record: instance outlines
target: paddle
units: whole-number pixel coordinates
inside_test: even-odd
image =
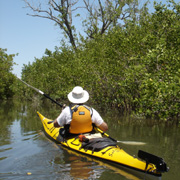
[[[163,158],[159,157],[154,155],[141,150],[139,150],[138,153],[138,157],[146,161],[147,165],[146,164],[146,168],[148,164],[151,163],[155,164],[157,169],[157,171],[162,172],[168,172],[169,168],[168,166],[167,168],[167,164],[164,162]]]
[[[111,137],[107,134],[103,132],[103,131],[96,127],[97,131],[98,131],[102,134],[114,141],[117,142],[129,145],[142,145],[147,144],[142,142],[127,141],[118,141]],[[51,100],[51,101],[55,103],[61,107],[63,107],[63,105],[59,103],[50,97],[46,94],[40,90],[28,84],[16,76],[17,78],[18,79],[22,82],[29,87],[33,89],[37,92],[43,95],[47,98]],[[48,123],[48,124],[52,123],[55,121],[51,121],[49,122]]]
[[[51,100],[51,101],[55,103],[61,107],[63,107],[63,105],[59,103],[50,97],[46,94],[40,90],[28,84],[16,76],[16,78],[20,80],[22,82],[29,87],[33,89],[37,92],[43,95],[47,98]]]
[[[103,135],[104,135],[114,141],[120,143],[130,145],[144,145],[147,143],[142,142],[128,141],[120,141],[116,140],[108,135],[108,134],[105,133],[97,127],[94,128],[98,131]]]

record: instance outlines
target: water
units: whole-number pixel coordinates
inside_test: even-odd
[[[15,179],[41,180],[46,179],[59,179],[64,180],[89,179],[93,180],[97,179],[104,180],[117,180],[130,180],[128,179],[136,180],[147,179],[135,175],[133,173],[92,158],[84,156],[62,147],[47,139],[42,132],[42,125],[39,119],[36,115],[36,111],[39,111],[47,117],[54,119],[59,114],[59,109],[55,106],[51,105],[51,107],[46,105],[37,107],[36,104],[24,104],[21,102],[9,101],[6,103],[0,103],[0,120],[1,124],[0,129],[0,179],[4,180]],[[132,118],[118,115],[118,113],[114,111],[109,111],[105,113],[101,113],[103,117],[109,126],[108,134],[109,134],[114,138],[121,141],[135,141],[147,143],[144,145],[130,145],[119,143],[120,146],[131,155],[137,155],[138,150],[140,149],[164,158],[165,161],[170,168],[169,172],[163,174],[162,180],[178,180],[180,176],[179,166],[180,168],[180,128],[178,125],[169,123],[170,124],[159,123],[156,121],[147,121],[143,119]]]

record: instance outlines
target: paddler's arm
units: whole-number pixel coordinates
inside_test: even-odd
[[[104,122],[99,126],[97,127],[102,130],[104,132],[108,130],[108,125]]]
[[[61,114],[53,121],[54,127],[58,127],[56,128],[61,127],[59,124],[57,119],[60,118],[60,119],[64,119],[65,118],[63,112],[62,114],[63,110],[67,107],[66,106],[64,103]]]
[[[92,108],[92,117],[91,115],[92,121],[95,125],[97,127],[103,131],[104,132],[108,130],[108,126],[106,122],[104,121],[100,115],[96,110]]]

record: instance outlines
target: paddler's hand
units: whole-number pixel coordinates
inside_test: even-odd
[[[50,124],[53,123],[54,125],[54,127],[60,127],[59,124],[58,124],[56,119],[52,121],[50,121],[46,124]]]
[[[56,119],[53,121],[54,127],[58,127],[56,128],[60,127],[60,126],[57,121],[57,119]]]
[[[67,104],[63,104],[62,109],[62,110],[65,109],[66,105]]]

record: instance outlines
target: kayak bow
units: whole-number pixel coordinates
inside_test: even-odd
[[[53,124],[54,123],[47,123],[53,120],[48,119],[38,112],[37,113],[43,125],[44,131],[46,136],[57,143],[59,143],[64,146],[68,148],[77,152],[85,154],[92,157],[98,158],[117,165],[143,173],[151,175],[155,177],[161,177],[161,173],[169,171],[163,159],[154,155],[145,152],[140,150],[138,154],[139,158],[134,157],[125,152],[123,149],[118,146],[111,143],[105,147],[103,143],[103,147],[96,150],[92,149],[88,143],[86,146],[85,142],[80,142],[82,141],[78,138],[78,134],[76,137],[72,137],[67,139],[62,138],[59,133],[60,128],[55,128]],[[96,133],[92,135],[88,134],[89,142],[91,141],[91,142],[98,138],[98,142],[104,142],[102,141],[106,139],[101,136],[102,137],[98,136],[102,134]],[[84,148],[87,147],[89,148]]]

